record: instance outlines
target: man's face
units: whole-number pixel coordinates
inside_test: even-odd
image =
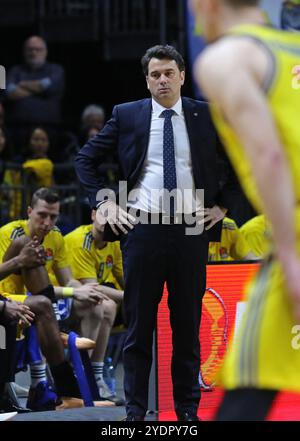
[[[149,63],[148,68],[148,74],[146,78],[148,88],[150,91],[153,98],[162,105],[172,106],[177,102],[180,96],[181,87],[184,83],[185,75],[184,71],[180,72],[176,62],[173,60],[152,58]]]
[[[29,39],[28,39],[26,43],[25,42],[24,53],[24,58],[26,63],[30,66],[34,68],[42,66],[45,63],[47,55],[47,49],[45,44],[43,40],[37,37],[33,37]]]
[[[40,240],[43,240],[46,235],[53,229],[57,221],[59,214],[60,207],[60,203],[58,202],[49,205],[46,201],[39,199],[34,207],[28,207],[28,216],[30,223],[30,228],[32,235],[37,235]]]
[[[99,114],[91,114],[87,116],[84,121],[84,126],[87,127],[91,128],[92,127],[96,127],[100,130],[103,128],[104,124],[104,116],[103,116]]]

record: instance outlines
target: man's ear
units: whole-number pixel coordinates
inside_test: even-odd
[[[27,212],[28,218],[32,212],[32,210],[33,210],[31,206],[28,206],[27,211]]]
[[[185,71],[181,71],[180,73],[181,81],[181,85],[184,85],[185,81]]]
[[[148,77],[146,77],[146,82],[148,91],[150,89],[148,81]]]

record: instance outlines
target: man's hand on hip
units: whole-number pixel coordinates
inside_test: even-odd
[[[135,222],[135,218],[120,207],[116,203],[112,201],[107,200],[101,204],[97,210],[97,214],[96,215],[97,221],[101,224],[108,222],[113,232],[117,235],[119,235],[118,229],[122,231],[125,234],[129,233],[127,228],[132,230],[134,227],[133,223]]]
[[[220,207],[216,205],[211,208],[205,208],[203,211],[204,215],[200,221],[199,220],[199,225],[203,224],[210,221],[210,222],[205,228],[205,230],[208,230],[212,228],[216,223],[220,221],[225,217],[227,210],[226,208]]]

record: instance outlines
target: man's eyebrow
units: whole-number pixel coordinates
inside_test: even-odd
[[[49,213],[45,211],[41,211],[43,210],[39,211],[36,213],[41,214],[47,214],[45,215],[49,214],[51,216],[60,214],[58,213]]]
[[[162,71],[165,72],[169,72],[173,71],[172,72],[176,70],[173,68],[169,68]],[[152,71],[151,70],[150,74],[157,73],[161,73],[160,71],[156,70]]]

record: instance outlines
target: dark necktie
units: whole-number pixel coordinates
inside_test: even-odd
[[[176,169],[175,158],[174,139],[173,128],[171,119],[175,112],[171,109],[166,109],[161,114],[164,118],[163,143],[163,163],[164,185],[164,190],[171,191],[177,188]],[[170,203],[170,216],[174,215],[174,200],[175,199],[171,198]]]
[[[163,145],[163,162],[164,184],[164,188],[169,191],[177,188],[176,171],[175,158],[174,141],[173,128],[171,118],[175,113],[173,109],[164,110],[161,114],[164,118]]]

